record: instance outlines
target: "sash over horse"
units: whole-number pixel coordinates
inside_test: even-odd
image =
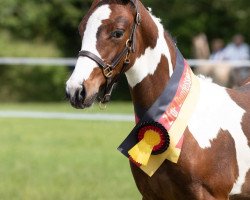
[[[144,111],[137,106],[135,106],[135,111],[136,125],[127,137],[118,148],[119,151],[131,160],[146,173],[151,177],[166,159],[175,163],[177,163],[180,155],[184,137],[184,132],[187,126],[192,113],[195,108],[199,94],[199,82],[197,77],[193,73],[185,60],[177,48],[176,49],[176,53],[177,53],[175,69],[168,83],[160,96],[148,110]]]

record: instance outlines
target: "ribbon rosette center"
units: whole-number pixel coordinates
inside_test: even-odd
[[[143,136],[139,142],[133,148],[129,150],[129,154],[134,161],[142,165],[147,165],[149,159],[154,147],[160,144],[161,142],[161,138],[160,133],[154,130],[148,130],[143,133]]]

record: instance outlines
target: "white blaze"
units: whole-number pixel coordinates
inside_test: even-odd
[[[108,5],[102,5],[94,11],[90,17],[89,18],[86,27],[82,41],[82,45],[81,50],[84,50],[89,51],[98,56],[101,58],[100,54],[96,48],[97,40],[97,34],[98,30],[102,23],[102,21],[109,18],[111,13],[111,10]],[[95,67],[98,67],[96,63],[92,60],[86,57],[79,57],[76,64],[74,71],[71,76],[70,78],[67,82],[67,86],[66,88],[67,92],[69,92],[71,96],[73,96],[76,90],[82,88],[81,84],[82,86],[83,81],[88,79],[91,73]]]

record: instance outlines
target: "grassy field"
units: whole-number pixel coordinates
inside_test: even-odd
[[[10,119],[0,118],[0,199],[7,200],[80,200],[110,200],[125,199],[132,200],[141,199],[138,193],[129,168],[128,160],[116,150],[117,146],[122,142],[133,126],[133,123],[121,122],[96,122],[76,120],[17,119]],[[86,112],[73,110],[68,104],[0,104],[0,110],[21,110],[44,111],[71,112]],[[112,103],[108,109],[103,112],[132,113],[132,107],[128,104]],[[87,112],[100,112],[96,106]]]

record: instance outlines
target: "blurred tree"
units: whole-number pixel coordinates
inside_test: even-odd
[[[247,26],[250,13],[250,1],[240,0],[170,0],[164,1],[160,0],[145,0],[145,5],[146,4],[153,8],[154,13],[161,18],[166,29],[170,30],[170,33],[177,39],[179,47],[186,57],[192,57],[191,48],[192,38],[196,35],[202,32],[208,36],[209,42],[214,38],[220,37],[224,39],[227,43],[235,33],[239,32],[243,34],[247,37],[247,41],[249,41],[248,32],[250,31],[250,27],[248,24]]]
[[[1,0],[0,5],[0,30],[8,30],[12,35],[12,37],[26,40],[30,41],[32,39],[39,39],[45,41],[52,41],[57,43],[59,49],[67,56],[73,56],[79,48],[80,44],[77,27],[79,22],[90,6],[92,1],[88,0],[83,1],[81,0],[34,0]]]
[[[180,47],[186,57],[191,57],[191,42],[193,36],[201,32],[205,32],[210,40],[216,37],[224,37],[226,41],[230,40],[232,35],[239,32],[245,35],[248,42],[249,41],[248,34],[250,31],[250,27],[247,22],[250,16],[250,1],[242,0],[164,0],[143,0],[144,4],[153,8],[153,13],[157,16],[161,18],[163,23],[173,36],[177,38]],[[92,0],[21,0],[1,0],[0,7],[0,29],[7,29],[15,37],[26,39],[34,38],[35,39],[40,38],[45,41],[55,41],[62,52],[67,56],[74,56],[80,47],[80,40],[77,29],[79,22],[91,5]]]
[[[42,66],[44,67],[39,66],[33,67],[27,66],[23,68],[18,66],[10,66],[6,67],[1,65],[0,70],[0,83],[1,87],[0,94],[0,101],[2,102],[19,101],[17,102],[38,101],[46,102],[51,101],[64,101],[65,97],[64,95],[65,91],[64,87],[67,74],[68,74],[66,68],[60,67],[54,68],[56,67]]]
[[[0,0],[0,6],[0,55],[8,55],[8,52],[27,51],[24,55],[38,55],[29,52],[38,51],[42,45],[37,45],[37,41],[43,44],[47,43],[52,46],[55,44],[61,54],[50,54],[53,56],[75,56],[80,48],[81,43],[78,31],[78,24],[91,5],[92,0]],[[144,5],[152,8],[155,15],[162,19],[165,28],[177,39],[178,45],[184,56],[188,58],[192,57],[192,38],[196,35],[202,32],[206,34],[209,41],[218,37],[223,38],[225,42],[229,42],[235,33],[241,33],[246,37],[246,41],[250,42],[249,32],[250,32],[249,20],[250,16],[250,1],[242,0],[142,0]],[[46,96],[38,98],[45,100],[55,100],[60,99],[63,95],[59,92],[54,95],[48,96],[50,89],[49,85],[53,85],[54,90],[66,81],[66,72],[62,71],[38,70],[40,75],[30,69],[20,70],[14,69],[8,70],[2,68],[0,71],[0,78],[1,82],[12,83],[18,83],[10,80],[19,80],[20,85],[13,85],[0,92],[4,98],[6,92],[11,91],[14,87],[16,92],[21,91],[20,87],[27,84],[18,78],[23,77],[26,81],[28,76],[36,77],[30,85],[24,96],[20,93],[18,99],[24,100],[29,98],[28,93],[32,94],[36,93],[36,101],[41,93],[36,91],[37,85],[41,85]],[[33,47],[28,46],[22,49],[17,49],[15,41],[22,41],[32,43]],[[6,33],[14,42],[10,43],[1,41],[5,40]],[[128,96],[117,92],[117,97]],[[10,44],[14,50],[10,51]],[[122,83],[120,87],[126,87]],[[42,52],[37,54],[43,56]],[[48,56],[48,52],[43,54]],[[35,82],[38,78],[40,82]],[[44,79],[51,80],[46,82]],[[49,73],[53,74],[50,77]]]

